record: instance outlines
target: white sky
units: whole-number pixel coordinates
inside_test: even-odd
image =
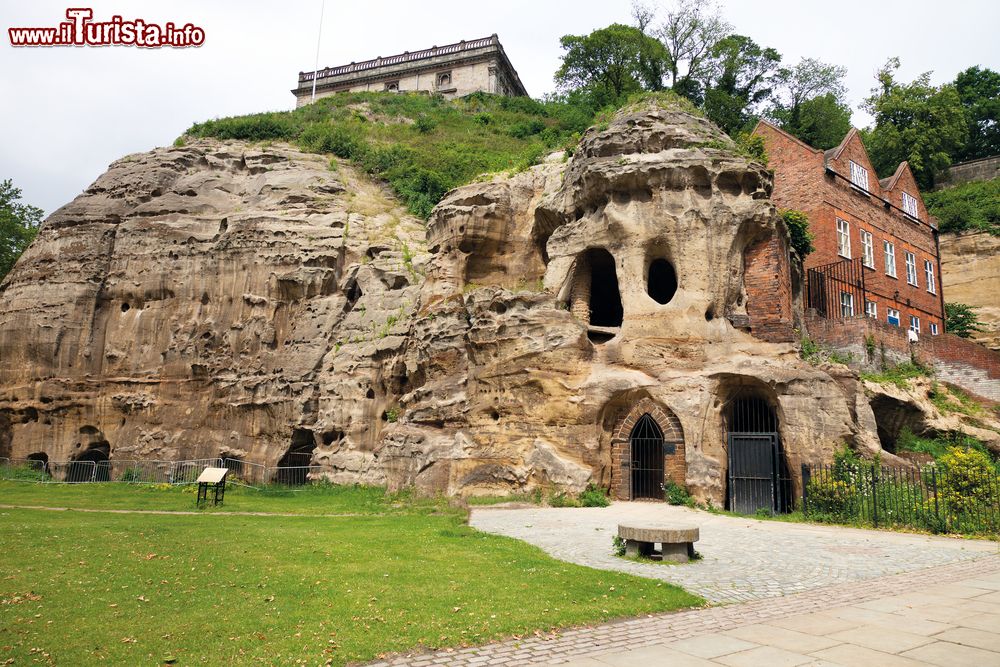
[[[26,200],[50,213],[82,192],[115,158],[169,144],[192,123],[214,117],[293,107],[297,72],[313,69],[320,0],[233,0],[208,3],[203,0],[74,2],[0,0],[0,125],[4,130],[0,153],[0,179],[12,178]],[[857,107],[873,85],[873,73],[890,55],[902,58],[901,76],[906,80],[931,69],[936,83],[953,79],[956,73],[973,64],[1000,70],[996,32],[1000,22],[1000,3],[983,0],[903,1],[727,0],[723,9],[734,30],[781,52],[787,65],[806,55],[848,67],[849,100]],[[552,76],[560,61],[559,36],[583,33],[617,22],[630,23],[630,0],[509,0],[475,3],[466,0],[362,1],[327,0],[320,67],[497,34],[530,94],[537,97],[553,89]],[[6,31],[7,27],[54,26],[65,17],[66,6],[93,6],[95,20],[108,20],[114,14],[160,23],[192,23],[206,30],[206,44],[200,48],[147,50],[131,47],[11,48]],[[864,126],[869,119],[856,112],[854,125]]]

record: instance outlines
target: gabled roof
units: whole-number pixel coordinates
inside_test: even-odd
[[[893,190],[901,176],[908,167],[908,161],[903,161],[897,168],[894,174],[890,177],[879,180],[880,185],[884,190],[889,191]]]
[[[824,160],[827,165],[832,160],[838,160],[843,151],[850,142],[851,139],[859,134],[856,128],[852,127],[842,140],[840,144],[836,147],[828,150],[824,152]]]
[[[821,151],[807,144],[798,138],[774,124],[764,119],[759,119],[758,123],[755,127],[751,134],[755,133],[760,126],[764,125],[787,138],[788,139],[798,144],[802,147],[814,153],[820,153]]]

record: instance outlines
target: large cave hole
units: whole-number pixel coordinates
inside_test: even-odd
[[[99,440],[90,444],[87,448],[74,458],[68,467],[65,481],[74,483],[87,482],[109,482],[111,478],[109,457],[110,453],[110,445],[107,441]]]
[[[284,455],[278,462],[277,469],[272,477],[274,483],[289,485],[303,485],[307,482],[316,444],[316,439],[312,430],[304,428],[295,428],[292,433],[291,442],[289,448]]]
[[[647,292],[656,302],[662,305],[669,303],[675,295],[678,285],[676,273],[672,264],[664,258],[657,258],[650,262],[647,277]]]
[[[599,343],[612,339],[619,331],[623,318],[623,310],[614,258],[605,248],[592,248],[578,258],[571,298],[571,309],[576,316],[588,322],[588,336],[592,342]]]
[[[883,450],[893,454],[897,453],[899,437],[905,432],[916,434],[923,434],[926,429],[923,413],[914,405],[886,395],[878,395],[869,402],[875,418],[878,437]]]
[[[49,476],[49,468],[48,464],[49,460],[47,453],[43,452],[30,453],[26,458],[28,467],[32,470],[43,475]]]

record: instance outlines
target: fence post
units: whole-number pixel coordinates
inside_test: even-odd
[[[935,515],[936,519],[941,520],[941,516],[939,506],[936,473],[936,466],[932,465],[931,470],[932,491],[934,495],[934,501]],[[947,532],[947,520],[945,517],[945,529]]]
[[[872,485],[873,519],[874,527],[878,528],[878,495],[877,482],[878,484],[877,466],[873,465],[871,468],[872,472],[872,477],[871,481]]]
[[[808,516],[808,487],[811,480],[811,470],[807,464],[803,463],[801,466],[802,480],[802,500],[803,514]]]

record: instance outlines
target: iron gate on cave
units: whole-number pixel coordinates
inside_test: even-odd
[[[643,414],[632,430],[629,441],[631,456],[631,481],[632,499],[653,499],[662,500],[664,496],[664,455],[670,453],[665,448],[674,446],[664,442],[663,433],[656,421],[648,414]]]
[[[727,508],[731,511],[742,514],[754,514],[761,510],[773,513],[789,512],[793,504],[790,473],[782,450],[777,417],[773,409],[764,398],[750,391],[736,396],[730,403],[726,421],[727,428],[728,470]]]

